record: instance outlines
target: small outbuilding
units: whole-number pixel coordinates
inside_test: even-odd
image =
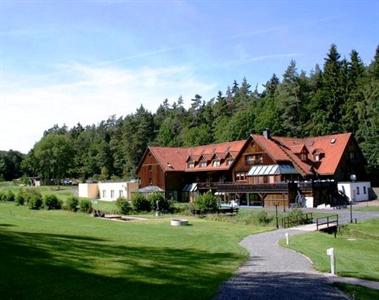
[[[370,194],[371,186],[370,182],[362,181],[358,181],[354,182],[339,182],[338,185],[338,190],[349,198],[350,202],[352,200],[353,202],[366,201],[370,200]]]
[[[119,182],[112,181],[92,183],[79,183],[79,197],[83,197],[93,199],[97,199],[107,201],[116,201],[119,197],[123,197],[127,199],[131,199],[131,193],[136,191],[139,186],[138,181],[134,180],[129,181],[117,181]]]

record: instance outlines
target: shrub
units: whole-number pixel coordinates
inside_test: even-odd
[[[32,193],[28,198],[28,205],[30,209],[34,209],[36,210],[40,209],[43,205],[43,200],[41,195],[37,193]]]
[[[150,201],[146,199],[144,195],[140,193],[134,193],[132,197],[132,204],[133,210],[137,211],[138,212],[144,211],[147,212],[151,211],[151,205]]]
[[[66,201],[65,209],[66,207],[66,209],[71,211],[76,212],[78,207],[79,201],[77,197],[75,196],[69,196]]]
[[[17,194],[15,198],[16,202],[17,205],[21,205],[21,206],[25,204],[26,200],[24,190],[20,190]]]
[[[49,194],[44,197],[44,202],[45,208],[49,209],[47,210],[56,209],[61,209],[62,205],[62,202],[53,194]]]
[[[167,200],[162,193],[155,192],[155,193],[150,194],[147,198],[150,203],[151,209],[153,210],[157,210],[157,206],[160,212],[166,212],[170,210],[170,201]]]
[[[257,220],[258,224],[265,225],[269,224],[273,219],[273,217],[268,215],[268,214],[265,210],[261,210],[263,211],[258,212],[257,216]]]
[[[82,199],[81,201],[80,199],[80,210],[81,212],[90,213],[92,212],[92,204],[90,200],[86,199]]]
[[[118,208],[118,212],[121,214],[128,214],[131,210],[131,206],[129,202],[126,198],[120,197],[116,200],[116,205]]]
[[[3,198],[0,200],[5,201],[15,201],[15,194],[10,190],[6,191],[8,192],[3,192],[1,197]]]
[[[6,198],[6,193],[2,191],[0,191],[0,201],[7,201],[5,200]]]
[[[193,204],[193,208],[201,213],[206,213],[213,212],[217,211],[218,207],[218,204],[217,197],[212,194],[211,192],[207,192],[207,193],[200,195],[194,200]]]
[[[21,195],[26,203],[28,204],[30,208],[31,208],[37,205],[37,206],[39,206],[33,209],[38,209],[43,206],[43,198],[40,192],[36,189],[28,188],[30,189],[24,189],[19,192],[19,195]]]

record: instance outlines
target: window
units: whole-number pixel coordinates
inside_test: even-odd
[[[217,159],[213,161],[212,164],[213,167],[217,167],[220,166],[220,160]]]
[[[119,197],[123,197],[123,190],[119,190]]]
[[[188,162],[187,166],[189,167],[187,168],[194,168],[195,167],[195,163],[193,161],[189,161],[191,162]]]
[[[237,172],[236,175],[236,181],[242,181],[246,180],[246,173],[244,172]]]
[[[261,154],[257,154],[255,155],[247,155],[245,158],[245,160],[246,164],[251,165],[255,164],[259,164],[263,163],[263,155]]]
[[[367,191],[366,186],[363,186],[363,193],[366,194],[367,194]]]
[[[356,189],[356,194],[359,195],[360,193],[360,189],[358,185]]]
[[[233,163],[233,159],[231,158],[230,158],[226,160],[226,165],[229,166]]]
[[[318,162],[320,161],[320,154],[315,154],[315,161]]]
[[[254,164],[256,159],[257,158],[253,155],[250,155],[246,156],[246,163],[249,164]]]
[[[102,190],[102,198],[105,198],[106,196],[106,190]]]
[[[300,158],[302,161],[306,161],[307,159],[307,154],[303,152],[300,154]]]
[[[153,182],[152,178],[149,178],[149,185],[152,185],[153,183]]]
[[[114,190],[111,190],[111,198],[114,198]]]
[[[207,162],[206,161],[202,161],[199,163],[199,167],[207,167]]]
[[[151,173],[152,169],[152,165],[149,165],[148,167],[148,171],[150,171]]]
[[[275,177],[276,176],[272,175],[267,177],[269,177],[269,183],[275,183]]]

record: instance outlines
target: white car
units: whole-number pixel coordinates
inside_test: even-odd
[[[231,200],[229,204],[230,207],[233,208],[238,208],[239,206],[237,201],[233,200]]]

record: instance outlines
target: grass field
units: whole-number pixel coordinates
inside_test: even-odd
[[[215,294],[220,283],[231,276],[232,272],[247,258],[247,253],[238,244],[239,240],[249,234],[270,229],[270,227],[247,226],[189,218],[193,226],[181,227],[170,227],[167,219],[131,222],[120,222],[97,219],[85,214],[62,211],[30,210],[25,207],[18,207],[13,203],[0,203],[0,293],[2,299],[64,299],[69,298],[98,299],[106,297],[116,299],[209,299]]]
[[[379,210],[379,206],[358,206],[360,207],[355,207],[354,210],[357,211],[371,211],[378,212]]]
[[[349,295],[351,299],[362,300],[370,300],[379,299],[379,290],[369,289],[370,288],[354,285],[336,283],[334,285],[345,293]]]
[[[379,281],[379,219],[373,219],[357,224],[349,224],[343,229],[341,234],[338,234],[336,239],[335,237],[326,233],[316,232],[296,236],[291,238],[289,247],[304,254],[312,260],[316,269],[323,272],[329,272],[329,258],[326,254],[326,249],[331,247],[335,248],[337,274],[341,276],[354,277]],[[281,245],[285,246],[284,242],[280,241]]]

